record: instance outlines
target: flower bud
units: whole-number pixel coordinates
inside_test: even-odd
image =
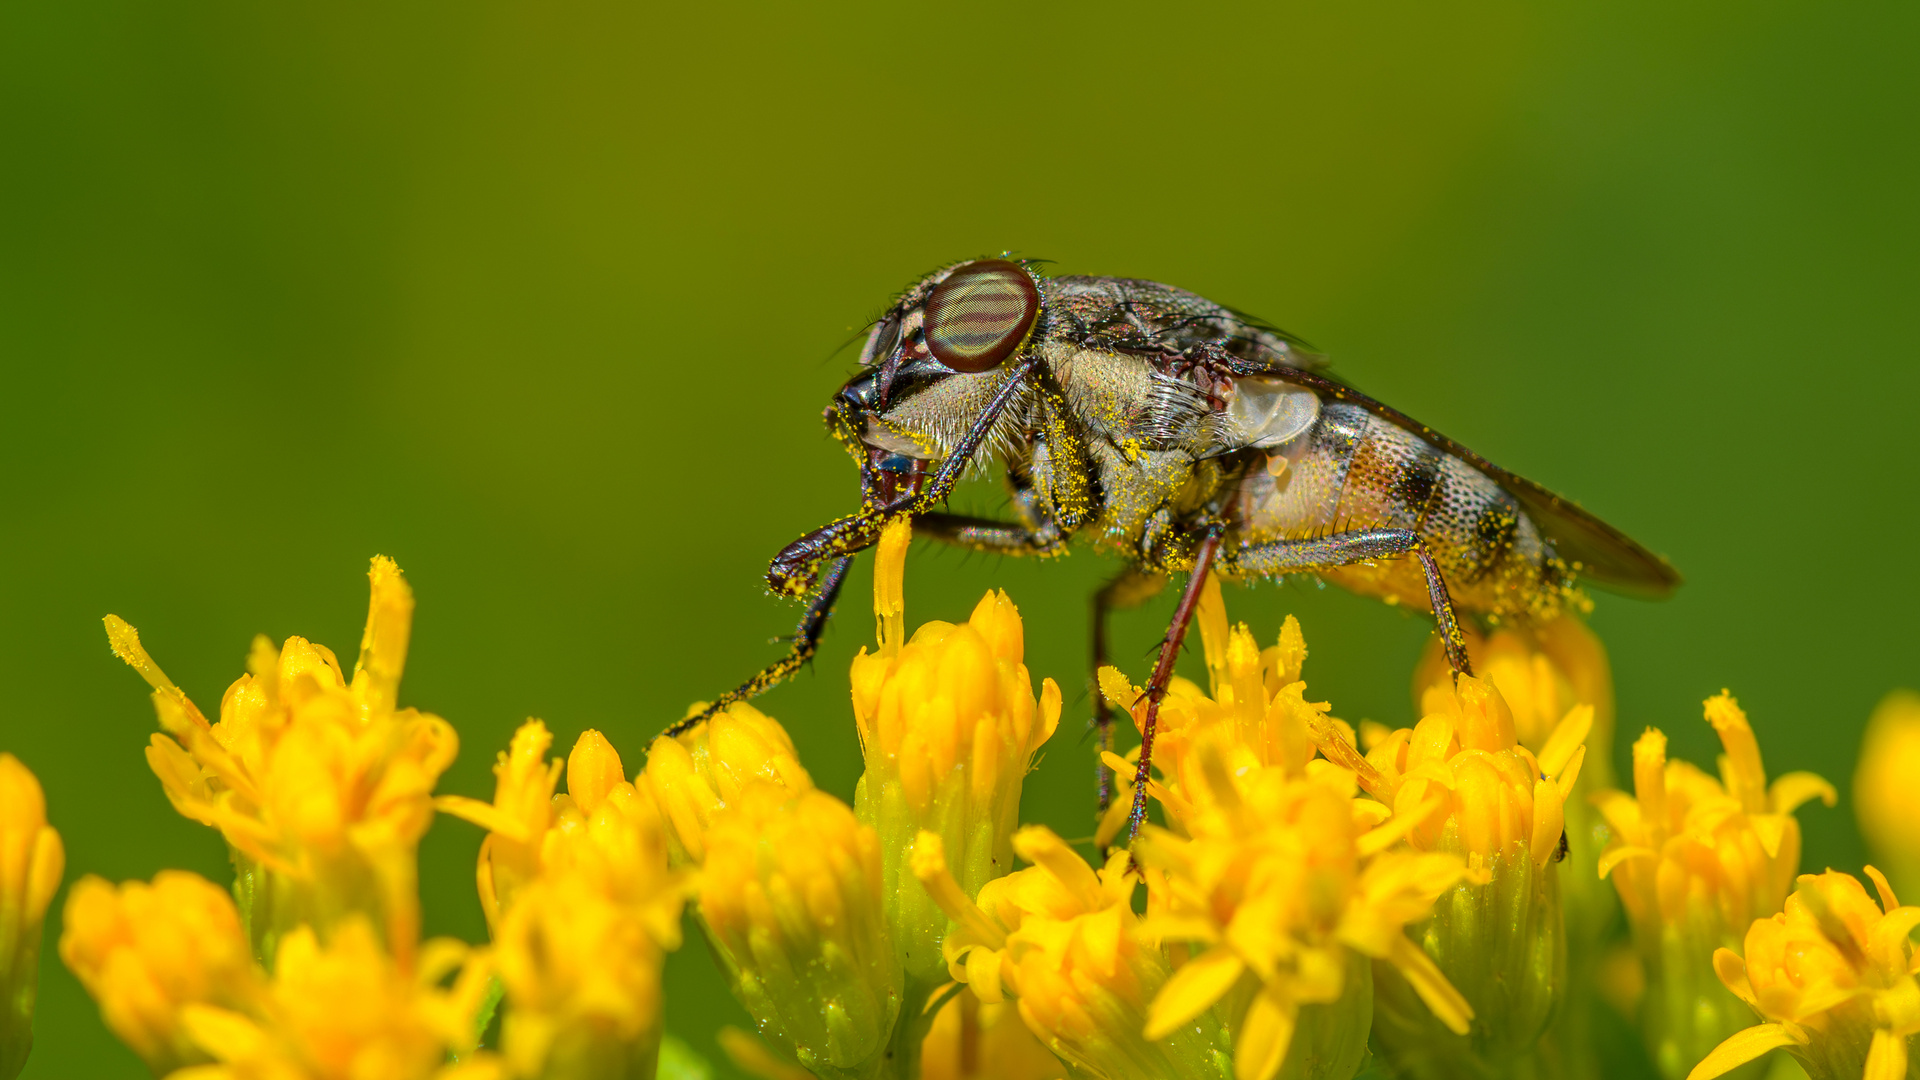
[[[1463,675],[1445,710],[1386,736],[1367,756],[1381,780],[1376,794],[1408,818],[1413,849],[1454,854],[1466,861],[1468,878],[1439,897],[1431,917],[1412,930],[1426,953],[1472,1008],[1472,1027],[1463,1037],[1439,1024],[1401,973],[1376,962],[1375,1042],[1409,1069],[1438,1076],[1479,1067],[1507,1070],[1533,1058],[1566,989],[1566,949],[1558,856],[1567,801],[1580,770],[1593,710],[1574,708],[1543,741],[1538,756],[1518,743],[1513,714],[1492,684]],[[1423,815],[1417,808],[1431,802],[1435,811]]]
[[[705,835],[714,815],[738,799],[744,788],[763,781],[801,791],[812,788],[811,778],[799,762],[791,739],[779,723],[743,701],[732,706],[674,738],[658,737],[649,749],[647,764],[638,783],[656,803],[666,824],[674,865],[698,864],[705,859]]]
[[[1612,746],[1615,706],[1609,662],[1604,647],[1578,616],[1568,613],[1543,623],[1511,623],[1485,635],[1469,624],[1462,626],[1474,672],[1497,689],[1511,711],[1517,742],[1538,753],[1559,723],[1574,707],[1587,706],[1594,711],[1587,742],[1596,757],[1588,766],[1593,782],[1610,783],[1612,765],[1604,751]],[[1431,638],[1413,677],[1415,705],[1422,716],[1448,712],[1453,691],[1453,677],[1438,636]]]
[[[911,873],[906,861],[915,836],[923,828],[940,834],[963,889],[971,892],[1012,868],[1011,838],[1017,821],[1022,783],[1035,753],[1057,727],[1061,705],[1059,687],[1047,679],[1037,702],[1023,660],[1023,630],[1018,611],[1003,592],[988,592],[964,624],[928,622],[903,644],[903,560],[911,525],[903,517],[883,534],[875,569],[875,609],[881,635],[877,651],[858,655],[851,672],[853,705],[867,764],[854,800],[860,820],[876,829],[883,855],[883,888],[901,962],[910,979],[932,986],[943,980],[940,944],[948,920]]]
[[[593,729],[588,729],[580,735],[567,761],[566,780],[568,793],[584,815],[590,816],[596,812],[612,790],[626,781],[620,756],[604,735]]]
[[[23,1067],[32,1045],[32,1026],[44,915],[64,871],[64,850],[58,833],[47,824],[45,797],[37,778],[14,755],[0,752],[0,1076],[11,1080]]]
[[[1920,694],[1907,690],[1895,690],[1882,700],[1869,720],[1853,782],[1854,807],[1859,825],[1879,866],[1883,867],[1890,881],[1903,894],[1920,896],[1920,831],[1914,827],[1920,820],[1920,760]]]
[[[761,1033],[813,1072],[859,1071],[887,1049],[902,1002],[902,978],[882,912],[881,855],[873,829],[859,823],[847,805],[809,786],[800,790],[764,782],[750,785],[713,816],[705,835],[699,910],[736,995],[757,1022]]]
[[[108,1027],[158,1074],[207,1059],[182,1023],[183,1010],[193,1004],[245,1009],[258,993],[248,940],[231,896],[224,890],[195,874],[170,870],[159,873],[150,884],[131,880],[117,887],[95,876],[83,877],[68,893],[60,951],[63,960],[97,1002]]]

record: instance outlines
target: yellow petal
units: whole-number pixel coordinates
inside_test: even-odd
[[[1598,863],[1598,876],[1603,879],[1618,865],[1632,859],[1655,859],[1659,855],[1650,848],[1629,845],[1611,849],[1603,854]]]
[[[375,556],[369,570],[371,589],[368,617],[353,678],[353,687],[360,695],[370,714],[389,713],[396,707],[398,690],[408,651],[414,602],[412,593],[395,561],[385,556]]]
[[[1466,1034],[1474,1013],[1470,1004],[1448,980],[1431,958],[1414,942],[1403,934],[1395,936],[1387,958],[1405,978],[1438,1019],[1456,1034]]]
[[[1774,812],[1781,814],[1791,813],[1801,805],[1814,798],[1820,799],[1825,806],[1832,807],[1837,803],[1837,790],[1825,779],[1811,772],[1797,771],[1784,774],[1776,779],[1770,787],[1768,799]]]
[[[1725,1040],[1694,1067],[1688,1075],[1687,1080],[1708,1080],[1722,1075],[1774,1049],[1795,1045],[1799,1042],[1788,1028],[1780,1024],[1762,1024],[1739,1032]]]
[[[1767,858],[1772,859],[1777,857],[1787,824],[1790,820],[1783,815],[1763,813],[1750,813],[1749,820]]]
[[[1535,866],[1545,867],[1558,848],[1564,830],[1564,807],[1559,788],[1553,780],[1540,780],[1534,785],[1532,830],[1529,844]]]
[[[1899,1080],[1907,1075],[1907,1038],[1884,1029],[1875,1029],[1862,1080]]]
[[[1874,884],[1880,900],[1883,912],[1890,914],[1900,906],[1890,884],[1881,871],[1871,865],[1867,865],[1864,870]]]
[[[1235,1080],[1271,1080],[1279,1071],[1285,1060],[1297,1022],[1297,1004],[1278,995],[1273,987],[1268,987],[1259,994],[1250,1005],[1237,1037],[1234,1058]]]
[[[614,787],[625,782],[623,767],[619,754],[603,734],[593,728],[582,732],[568,758],[566,770],[567,789],[582,813],[590,817],[596,812]]]
[[[1445,799],[1433,799],[1417,804],[1395,810],[1387,822],[1361,835],[1356,842],[1356,852],[1364,858],[1386,850],[1421,826],[1430,814],[1444,805]]]
[[[1747,975],[1745,963],[1740,955],[1727,948],[1718,948],[1713,955],[1712,961],[1716,974],[1728,989],[1757,1011],[1760,1007]]]
[[[1005,945],[1005,935],[962,890],[948,868],[944,855],[944,846],[940,835],[922,829],[918,834],[910,859],[911,869],[931,897],[947,916],[970,932],[980,943],[997,950]]]
[[[498,833],[518,842],[530,842],[533,838],[528,834],[519,820],[503,812],[491,803],[460,795],[444,795],[434,797],[433,804],[436,810],[463,819],[492,833]]]
[[[1130,710],[1144,692],[1133,686],[1126,676],[1115,667],[1108,665],[1102,667],[1097,674],[1100,691],[1108,703],[1123,710]]]
[[[777,1058],[759,1039],[745,1031],[729,1025],[721,1028],[716,1035],[716,1040],[733,1064],[742,1071],[763,1080],[813,1080],[812,1074],[806,1070]]]
[[[1591,706],[1582,704],[1575,707],[1560,721],[1541,749],[1538,759],[1541,770],[1548,775],[1558,775],[1584,742],[1591,730],[1593,719],[1593,710]]]
[[[911,520],[904,514],[884,527],[877,549],[873,582],[877,640],[880,655],[889,656],[897,654],[905,640],[904,627],[904,559],[912,535]]]
[[[1571,797],[1572,789],[1578,778],[1586,755],[1586,747],[1582,745],[1575,749],[1564,768],[1556,775],[1556,782],[1563,801]]]
[[[1149,1041],[1162,1039],[1211,1007],[1230,990],[1245,970],[1245,963],[1230,946],[1218,945],[1180,967],[1162,988],[1150,1006],[1144,1035]]]

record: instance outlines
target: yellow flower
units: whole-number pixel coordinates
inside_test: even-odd
[[[1017,832],[1012,843],[1019,856],[1035,865],[989,882],[972,901],[949,873],[938,834],[921,832],[911,859],[915,874],[956,925],[942,944],[951,975],[988,1005],[1015,998],[1021,1018],[1046,1047],[1075,1070],[1097,1080],[1171,1080],[1201,1077],[1224,1078],[1232,1073],[1226,1037],[1210,1012],[1156,1038],[1147,1037],[1149,1008],[1173,975],[1165,955],[1146,941],[1129,902],[1137,882],[1127,870],[1128,853],[1116,851],[1105,867],[1096,872],[1049,830],[1030,825]]]
[[[544,760],[553,738],[540,720],[529,720],[515,732],[508,751],[499,754],[494,768],[496,790],[492,804],[459,795],[441,795],[433,801],[437,809],[465,819],[490,830],[480,849],[477,871],[477,887],[490,932],[497,932],[499,921],[519,891],[538,874],[541,849],[551,818],[551,804],[562,766],[559,760]]]
[[[1469,624],[1463,627],[1474,672],[1497,689],[1512,713],[1517,743],[1539,754],[1562,719],[1579,706],[1590,707],[1592,718],[1585,744],[1589,752],[1563,813],[1567,852],[1559,877],[1568,956],[1566,998],[1546,1038],[1542,1060],[1554,1062],[1553,1068],[1593,1058],[1596,1054],[1590,1022],[1604,973],[1599,969],[1618,920],[1619,903],[1612,888],[1593,872],[1611,835],[1589,800],[1591,792],[1615,785],[1612,761],[1615,697],[1606,652],[1579,616],[1569,611],[1543,622],[1508,622],[1484,635]],[[1419,716],[1449,712],[1453,691],[1452,672],[1438,638],[1433,637],[1416,672],[1412,689]]]
[[[163,734],[154,735],[147,757],[177,811],[218,830],[230,845],[240,879],[235,889],[258,956],[271,958],[278,936],[303,923],[326,929],[358,912],[370,914],[402,967],[409,966],[419,924],[415,859],[418,841],[432,819],[431,788],[458,752],[454,730],[439,717],[396,706],[407,649],[414,598],[394,562],[381,556],[372,562],[370,614],[351,681],[330,650],[293,636],[277,651],[265,637],[255,638],[247,674],[231,685],[222,699],[219,722],[211,724],[147,655],[134,629],[113,615],[105,620],[114,651],[151,684]]]
[[[962,988],[940,1008],[922,1045],[920,1080],[1067,1080],[1064,1065],[1043,1047],[1022,1021],[1014,1003],[983,1004],[970,989]]]
[[[1890,885],[1875,868],[1865,868],[1881,900],[1877,905],[1855,878],[1838,872],[1801,876],[1782,913],[1755,921],[1745,935],[1744,958],[1725,948],[1714,953],[1714,965],[1723,983],[1767,1022],[1732,1035],[1693,1069],[1688,1080],[1709,1080],[1777,1048],[1784,1048],[1802,1063],[1813,1080],[1863,1077],[1867,1080],[1892,1080],[1909,1075],[1908,1039],[1920,1029],[1920,987],[1913,974],[1917,958],[1908,934],[1920,923],[1920,908],[1899,906]]]
[[[507,1011],[502,1026],[502,1047],[516,1076],[552,1078],[650,1076],[659,1051],[662,949],[644,923],[578,874],[532,882],[506,916],[495,939],[498,973],[506,992]]]
[[[1879,703],[1868,724],[1853,782],[1854,806],[1857,819],[1878,863],[1901,893],[1920,894],[1920,834],[1914,823],[1920,820],[1920,785],[1913,779],[1920,774],[1920,694],[1907,690],[1894,690]]]
[[[1374,995],[1370,957],[1398,970],[1448,1029],[1465,1034],[1473,1011],[1405,932],[1405,925],[1428,916],[1435,899],[1459,881],[1465,867],[1458,855],[1392,850],[1418,817],[1384,821],[1380,803],[1356,803],[1353,774],[1330,769],[1309,780],[1273,766],[1234,767],[1221,741],[1209,739],[1195,747],[1195,775],[1187,790],[1192,808],[1182,820],[1190,836],[1150,827],[1135,845],[1138,861],[1147,873],[1151,900],[1143,932],[1158,940],[1191,942],[1194,951],[1151,1004],[1145,1035],[1164,1037],[1218,1004],[1233,1038],[1236,1080],[1354,1075],[1365,1056]]]
[[[1589,706],[1594,713],[1586,745],[1599,749],[1612,746],[1615,709],[1610,666],[1604,647],[1578,616],[1568,613],[1540,624],[1511,623],[1485,636],[1469,624],[1462,626],[1474,672],[1499,690],[1512,715],[1517,742],[1538,754],[1563,718],[1577,706]],[[1431,638],[1413,677],[1415,703],[1421,716],[1448,712],[1453,691],[1452,674],[1438,636]],[[1610,781],[1611,765],[1597,749],[1589,766],[1590,780]]]
[[[1789,773],[1768,786],[1751,726],[1732,698],[1724,693],[1705,702],[1706,717],[1722,739],[1724,784],[1686,762],[1667,760],[1665,735],[1651,728],[1634,744],[1634,796],[1615,791],[1601,792],[1596,801],[1616,837],[1599,862],[1600,875],[1610,873],[1625,907],[1647,980],[1639,1016],[1650,1050],[1664,1074],[1677,1080],[1725,1038],[1746,1024],[1745,1010],[1715,979],[1710,961],[1715,949],[1737,941],[1753,920],[1779,912],[1799,866],[1800,834],[1792,810],[1814,796],[1832,805],[1837,797],[1830,784],[1809,773]]]
[[[867,765],[854,800],[859,818],[877,831],[883,854],[883,884],[901,961],[910,979],[929,985],[943,980],[940,941],[947,919],[905,865],[914,836],[924,828],[940,833],[963,888],[970,892],[1012,869],[1011,835],[1017,822],[1022,783],[1035,753],[1057,727],[1061,706],[1060,689],[1048,679],[1037,702],[1023,662],[1023,627],[1017,611],[1004,592],[988,592],[964,624],[929,621],[904,642],[903,569],[911,525],[903,517],[884,532],[875,564],[875,604],[879,641],[873,654],[864,649],[851,665],[852,701]]]
[[[1431,917],[1414,931],[1423,948],[1473,1008],[1474,1022],[1465,1038],[1440,1028],[1399,973],[1376,963],[1375,1043],[1437,1076],[1473,1060],[1504,1069],[1534,1055],[1566,987],[1566,951],[1558,856],[1568,799],[1581,768],[1593,709],[1577,705],[1547,736],[1538,755],[1518,743],[1512,713],[1491,683],[1462,675],[1444,710],[1385,736],[1367,755],[1377,775],[1373,792],[1409,822],[1408,841],[1415,850],[1452,853],[1466,860],[1470,877],[1440,897]]]
[[[705,855],[705,836],[715,814],[738,799],[743,789],[758,782],[769,782],[799,791],[812,788],[810,776],[800,764],[789,734],[775,721],[747,703],[738,703],[675,738],[658,737],[649,748],[647,766],[636,783],[652,797],[667,825],[674,865],[703,862]],[[703,706],[696,704],[689,715]]]
[[[32,1045],[32,1026],[44,913],[62,879],[65,855],[58,833],[47,824],[45,797],[37,778],[14,755],[0,752],[0,1078],[11,1080],[23,1067]]]
[[[472,1049],[475,1016],[486,993],[488,974],[484,963],[470,962],[464,945],[443,938],[426,942],[411,974],[386,952],[366,918],[355,916],[340,921],[324,946],[311,928],[303,926],[286,934],[279,944],[272,983],[253,1008],[244,1010],[189,1003],[181,1011],[188,1035],[218,1063],[175,1073],[174,1080],[446,1080],[498,1075],[484,1059],[464,1066],[444,1066],[449,1052]],[[457,971],[449,989],[437,985]]]
[[[80,879],[68,893],[60,951],[63,960],[98,1003],[107,1026],[159,1075],[187,1063],[207,1060],[182,1027],[181,1011],[192,1003],[248,1008],[258,991],[248,940],[234,903],[226,891],[193,873],[169,870],[156,875],[151,885],[133,880],[117,887],[93,875]]]
[[[1206,692],[1185,678],[1174,677],[1159,712],[1153,765],[1160,778],[1150,782],[1149,793],[1162,802],[1171,828],[1181,832],[1195,796],[1209,789],[1199,778],[1195,747],[1212,738],[1228,749],[1231,770],[1273,765],[1294,776],[1306,773],[1318,751],[1339,768],[1371,778],[1371,769],[1353,748],[1353,733],[1344,722],[1330,716],[1328,703],[1307,702],[1301,674],[1308,651],[1299,623],[1288,615],[1276,645],[1261,650],[1244,623],[1230,628],[1217,578],[1208,579],[1195,614],[1211,685]],[[1110,703],[1129,711],[1137,727],[1143,726],[1148,704],[1144,692],[1113,667],[1099,672],[1100,690]],[[1116,797],[1096,835],[1096,845],[1104,847],[1126,822],[1130,797]],[[1132,776],[1130,760],[1109,754],[1107,764],[1123,777]]]
[[[480,856],[479,885],[494,934],[496,965],[508,1009],[502,1025],[503,1049],[516,1076],[563,1078],[652,1074],[660,1048],[660,979],[664,953],[680,945],[679,920],[687,890],[685,873],[669,870],[667,836],[653,803],[625,781],[619,753],[601,733],[589,729],[580,736],[566,762],[567,793],[552,796],[561,763],[542,761],[552,739],[540,721],[528,721],[496,764],[496,797],[492,804],[450,795],[436,801],[442,809],[491,829]]]
[[[902,1002],[902,977],[882,915],[881,856],[874,830],[858,822],[849,807],[823,792],[762,782],[750,785],[712,817],[705,835],[699,910],[736,994],[767,1037],[816,1074],[835,1076],[867,1069],[887,1049]]]

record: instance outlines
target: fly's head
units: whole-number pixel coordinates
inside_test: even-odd
[[[825,415],[830,430],[862,464],[864,510],[916,496],[930,467],[945,459],[1006,382],[1008,362],[1031,348],[1045,308],[1040,277],[1024,264],[1006,259],[982,259],[942,268],[911,287],[872,328],[860,358],[862,371],[842,386]]]
[[[984,417],[991,421],[998,410],[993,402],[1025,366],[1014,362],[1033,348],[1036,330],[1045,320],[1041,279],[1024,264],[1006,259],[983,259],[944,267],[912,286],[874,327],[861,354],[862,371],[839,390],[824,415],[829,429],[861,465],[862,491],[860,513],[815,530],[789,545],[772,560],[766,580],[775,592],[800,597],[812,588],[823,560],[850,555],[877,541],[881,525],[917,498],[937,465],[953,457],[961,465],[980,444],[967,435]]]

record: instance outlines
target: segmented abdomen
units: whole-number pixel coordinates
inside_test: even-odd
[[[1353,404],[1326,402],[1310,430],[1271,453],[1265,468],[1255,464],[1242,481],[1237,499],[1243,543],[1315,538],[1364,529],[1403,528],[1415,530],[1431,546],[1456,605],[1473,611],[1544,615],[1557,608],[1565,592],[1551,549],[1517,501],[1483,473],[1418,436]],[[1351,590],[1425,608],[1428,604],[1423,574],[1416,559],[1401,558],[1371,566],[1323,567],[1315,572]]]

